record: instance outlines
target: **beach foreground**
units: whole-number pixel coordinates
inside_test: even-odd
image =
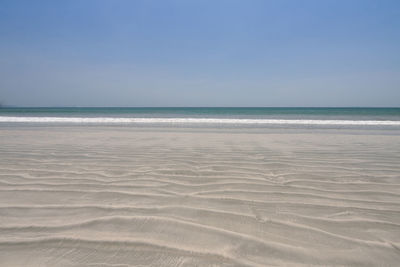
[[[0,131],[0,266],[7,266],[264,266],[268,265],[379,266],[396,266],[400,261],[400,135],[372,131],[350,130],[255,130],[152,128],[86,126],[64,127],[4,127]]]

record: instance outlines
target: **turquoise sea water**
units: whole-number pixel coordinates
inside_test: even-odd
[[[48,124],[61,123],[99,124],[166,125],[183,125],[187,124],[196,125],[229,125],[264,126],[290,125],[313,126],[361,126],[400,127],[400,108],[276,108],[240,108],[230,107],[210,108],[206,107],[170,108],[135,108],[101,107],[86,108],[76,107],[48,108],[26,108],[0,108],[0,123],[31,123],[44,123]]]
[[[277,108],[261,107],[252,108],[232,107],[172,107],[174,108],[166,107],[133,108],[107,107],[87,107],[35,108],[0,108],[0,116],[60,116],[71,117],[75,116],[80,117],[97,117],[101,116],[110,117],[159,117],[168,118],[177,117],[184,118],[188,117],[221,118],[231,117],[262,118],[285,118],[289,119],[294,118],[309,118],[349,119],[400,120],[400,108],[303,108],[289,108],[281,107]]]

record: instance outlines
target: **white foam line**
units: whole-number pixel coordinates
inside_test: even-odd
[[[87,124],[133,124],[137,123],[144,124],[218,124],[244,124],[248,125],[253,124],[263,125],[272,124],[280,125],[281,124],[304,125],[368,125],[373,126],[377,125],[386,126],[400,126],[400,121],[357,120],[305,120],[283,119],[236,119],[214,118],[122,118],[100,117],[23,117],[0,116],[0,122],[25,123],[64,123]]]

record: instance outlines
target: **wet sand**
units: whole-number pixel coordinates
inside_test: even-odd
[[[4,127],[0,128],[0,266],[7,266],[303,266],[396,266],[400,261],[400,134],[355,130],[275,130],[201,129],[110,127]]]

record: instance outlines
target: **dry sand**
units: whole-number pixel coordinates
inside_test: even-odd
[[[0,266],[7,266],[280,266],[398,266],[400,262],[400,134],[389,135],[368,131],[311,131],[255,130],[153,129],[122,127],[78,127],[0,127]]]

